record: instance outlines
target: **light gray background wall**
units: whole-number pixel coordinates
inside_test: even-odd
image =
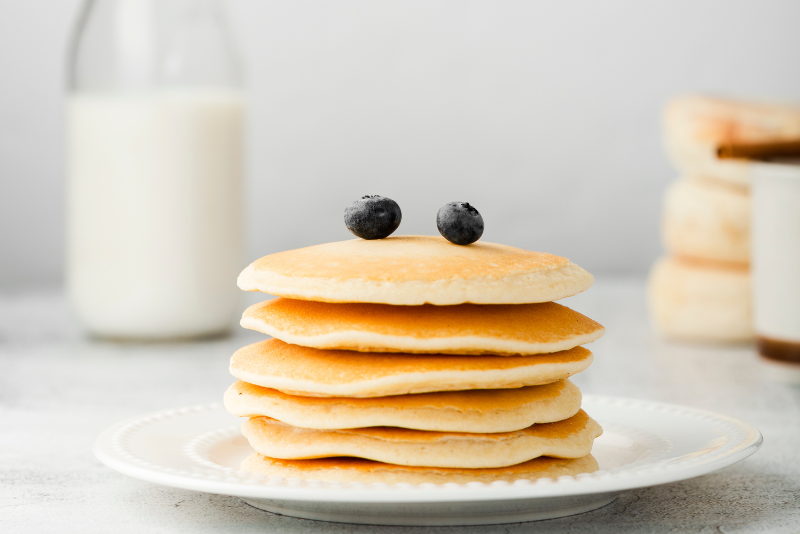
[[[350,236],[340,221],[344,206],[364,193],[381,194],[398,200],[404,212],[400,233],[434,233],[437,207],[451,200],[468,200],[478,207],[486,222],[485,239],[566,255],[597,274],[643,274],[660,249],[657,227],[661,192],[673,174],[660,149],[660,109],[668,96],[689,91],[709,91],[735,95],[800,100],[800,2],[789,0],[644,2],[640,0],[543,2],[499,0],[306,1],[229,0],[227,11],[249,73],[248,217],[251,256]],[[78,0],[0,0],[0,289],[60,282],[62,253],[62,156],[61,107],[64,48]]]

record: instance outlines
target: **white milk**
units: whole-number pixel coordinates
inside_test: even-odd
[[[759,163],[754,167],[752,191],[753,213],[752,231],[753,235],[752,264],[754,287],[754,322],[757,335],[785,342],[800,343],[800,161],[787,163]]]
[[[242,162],[243,102],[238,92],[188,90],[152,93],[140,96],[118,95],[77,95],[68,99],[67,136],[68,181],[67,188],[67,291],[75,312],[87,330],[96,335],[130,338],[173,338],[215,334],[229,329],[239,311],[240,299],[235,280],[243,264]]]

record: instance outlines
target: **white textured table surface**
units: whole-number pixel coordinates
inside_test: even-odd
[[[260,337],[243,331],[231,338],[201,343],[156,345],[123,345],[85,340],[76,330],[60,295],[43,293],[0,296],[0,532],[29,533],[54,532],[249,532],[330,533],[470,532],[493,533],[552,532],[563,533],[674,532],[718,533],[761,532],[800,532],[800,388],[773,383],[763,377],[751,347],[719,348],[667,344],[654,339],[647,323],[642,282],[634,280],[600,280],[588,292],[563,302],[606,325],[608,334],[591,346],[597,357],[593,366],[573,380],[586,392],[654,399],[717,411],[749,422],[764,432],[764,448],[748,460],[724,470],[692,480],[630,492],[607,507],[581,515],[541,522],[481,527],[375,527],[317,522],[274,515],[248,507],[236,498],[192,492],[153,485],[123,476],[101,465],[90,451],[95,437],[113,422],[148,411],[218,400],[232,379],[227,372],[228,357],[235,349]]]

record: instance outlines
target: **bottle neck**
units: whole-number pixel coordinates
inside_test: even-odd
[[[70,89],[74,91],[147,91],[165,87],[194,87],[239,88],[241,84],[239,64],[218,0],[88,0],[74,35],[69,68]]]

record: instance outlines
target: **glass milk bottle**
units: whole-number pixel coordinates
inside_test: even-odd
[[[83,7],[70,50],[66,106],[67,144],[67,236],[66,287],[72,307],[86,331],[97,336],[128,339],[172,339],[220,334],[230,329],[241,305],[235,279],[243,263],[243,204],[242,200],[243,104],[239,67],[216,0],[88,0]]]

